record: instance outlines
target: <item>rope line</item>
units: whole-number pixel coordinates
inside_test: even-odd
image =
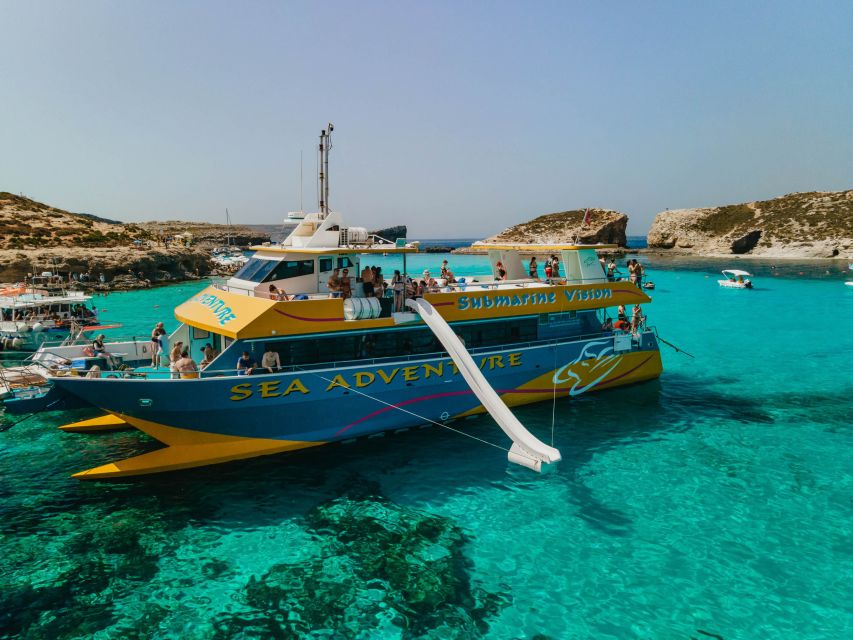
[[[435,421],[403,408],[390,403],[359,390],[349,387],[348,390],[352,391],[369,399],[412,416],[416,418],[440,427],[503,451],[509,453],[510,449],[495,443],[488,441],[445,424]],[[333,381],[317,373],[302,369],[306,373],[313,375],[327,382]],[[522,450],[519,454],[532,460],[537,460],[532,456],[530,456]]]

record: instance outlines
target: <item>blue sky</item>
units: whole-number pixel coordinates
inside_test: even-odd
[[[316,207],[314,181],[316,136],[327,121],[335,122],[331,204],[353,224],[375,227],[404,222],[413,237],[482,237],[542,213],[589,206],[619,209],[631,217],[629,233],[645,234],[656,212],[669,208],[707,206],[767,198],[795,191],[853,189],[853,2],[389,2],[379,3],[0,1],[0,187],[64,208],[126,220],[175,219],[223,221],[226,206],[240,223],[276,223],[299,204],[299,151],[304,151],[306,210]]]

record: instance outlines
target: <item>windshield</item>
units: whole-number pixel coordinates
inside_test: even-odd
[[[237,272],[234,277],[238,279],[248,280],[254,282],[262,282],[265,276],[271,272],[279,263],[278,261],[253,258],[246,263],[246,265]]]

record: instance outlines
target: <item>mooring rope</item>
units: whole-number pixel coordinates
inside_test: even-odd
[[[347,390],[352,391],[369,399],[412,416],[416,418],[472,439],[487,445],[509,453],[510,449],[449,426],[449,425],[438,422],[373,396],[357,389],[347,386]],[[308,374],[313,375],[331,384],[332,380],[315,372],[301,368],[299,369]],[[517,453],[532,460],[537,459],[522,451]]]

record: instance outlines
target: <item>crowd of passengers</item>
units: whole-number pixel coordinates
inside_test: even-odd
[[[2,310],[2,320],[6,321],[21,322],[52,322],[58,326],[62,325],[64,321],[72,319],[79,320],[86,320],[95,318],[95,314],[94,309],[90,310],[84,304],[81,303],[72,305],[67,311],[62,311],[43,306],[20,308],[11,308]]]
[[[335,268],[326,283],[330,297],[346,299],[353,297],[353,286],[361,286],[364,298],[374,297],[379,298],[394,296],[394,311],[402,311],[404,307],[404,299],[421,297],[426,293],[439,292],[443,287],[455,284],[464,284],[464,277],[458,280],[448,266],[448,260],[443,260],[438,278],[433,277],[429,270],[424,270],[419,280],[395,270],[390,280],[386,282],[381,266],[365,266],[355,283],[348,268]],[[562,280],[559,257],[553,254],[544,261],[544,282]],[[645,268],[635,259],[629,259],[626,264],[629,281],[639,288],[643,287]],[[623,279],[624,274],[617,266],[614,259],[607,260],[601,256],[600,264],[609,282]],[[275,300],[304,299],[300,296],[289,295],[284,289],[270,283],[268,292],[269,298]],[[528,267],[529,278],[540,280],[539,265],[535,256],[530,259]],[[507,272],[502,262],[498,261],[495,266],[496,280],[507,280]]]

